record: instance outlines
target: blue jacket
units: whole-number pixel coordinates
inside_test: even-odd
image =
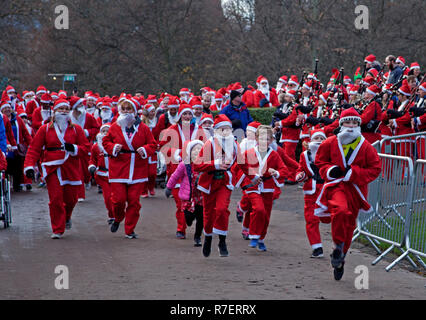
[[[3,118],[0,114],[0,147],[1,151],[3,151],[6,155],[7,145],[6,132],[4,123]]]
[[[241,103],[240,107],[238,108],[230,103],[227,106],[221,110],[220,114],[224,114],[232,121],[237,119],[241,121],[241,126],[240,126],[244,131],[245,133],[248,124],[252,122],[253,122],[253,120],[248,109],[246,108],[244,103]],[[240,127],[235,127],[232,129],[236,129]]]

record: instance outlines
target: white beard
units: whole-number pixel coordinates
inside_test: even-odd
[[[148,119],[148,127],[152,129],[156,126],[157,122],[157,119],[154,115],[153,119]]]
[[[344,145],[348,144],[352,142],[356,139],[361,135],[361,130],[360,126],[354,127],[356,128],[351,128],[342,126],[338,135],[337,134],[338,138],[342,145]]]
[[[316,153],[321,143],[322,142],[310,142],[308,145],[308,147],[311,153],[312,157],[312,161],[316,161],[315,160]]]
[[[96,139],[98,146],[99,150],[103,153],[106,153],[103,147],[102,142],[105,135],[104,135],[100,133],[98,133],[96,137]]]
[[[269,94],[269,85],[265,86],[261,86],[259,90],[268,98]]]
[[[73,114],[71,117],[71,120],[73,124],[77,124],[83,128],[83,123],[84,125],[86,115],[86,111],[83,109],[77,108],[78,111],[83,112],[77,117],[79,118],[74,118]]]
[[[171,124],[173,125],[177,123],[179,119],[178,117],[178,113],[175,114],[175,116],[171,116],[170,113],[171,112],[168,112],[168,116]]]
[[[249,140],[246,138],[242,140],[240,146],[241,152],[245,152],[245,151],[253,148],[257,145],[256,140]]]
[[[110,121],[112,115],[112,111],[110,110],[106,111],[102,111],[100,112],[100,116],[103,122],[109,122],[109,119]]]
[[[66,114],[66,115],[56,112],[55,115],[55,121],[59,128],[61,132],[64,132],[67,128],[69,124],[70,117],[69,114]]]
[[[41,114],[43,121],[47,120],[51,114],[51,111],[49,110],[41,110]]]
[[[92,108],[87,108],[86,110],[89,114],[93,115],[95,111],[96,108],[94,107],[90,107]]]
[[[120,114],[118,118],[117,119],[117,124],[121,126],[123,128],[130,127],[135,121],[135,117],[134,115],[130,113],[131,114]]]
[[[224,157],[222,157],[222,163],[229,163],[233,162],[234,154],[234,146],[235,142],[234,137],[232,133],[226,137],[224,137],[220,134],[214,133],[214,139],[215,137],[218,141],[221,148],[225,153]]]

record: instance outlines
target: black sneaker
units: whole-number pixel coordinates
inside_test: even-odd
[[[202,246],[201,242],[201,238],[199,237],[194,237],[194,247],[200,247]]]
[[[341,266],[341,265],[344,260],[344,256],[342,251],[338,248],[334,249],[331,255],[331,264],[333,268],[337,268]]]
[[[119,225],[120,223],[115,221],[111,224],[111,228],[110,229],[112,233],[113,231],[113,233],[117,231],[119,227]]]
[[[137,239],[138,237],[138,235],[134,232],[130,233],[132,234],[127,234],[124,236],[128,239]]]
[[[227,248],[226,242],[219,242],[218,249],[219,249],[219,253],[220,257],[228,257],[229,254]]]
[[[206,258],[207,257],[209,256],[211,252],[211,248],[212,236],[205,236],[203,248],[203,254]]]
[[[110,225],[116,220],[114,218],[110,218],[107,220],[108,224],[109,225]]]
[[[239,208],[237,208],[236,213],[236,217],[238,222],[241,223],[243,222],[243,218],[244,216],[243,212],[240,211]]]
[[[186,221],[187,226],[192,226],[192,224],[195,218],[195,214],[193,212],[186,210],[184,210],[185,221]]]
[[[32,189],[32,185],[31,184],[27,184],[26,187],[26,191],[31,191]]]
[[[321,247],[314,249],[312,253],[311,258],[322,258],[324,256],[323,253],[323,248]]]
[[[345,262],[344,261],[342,262],[340,267],[334,268],[334,278],[337,282],[338,281],[343,277],[344,271],[344,264]]]

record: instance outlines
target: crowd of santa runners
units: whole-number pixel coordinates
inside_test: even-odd
[[[267,250],[267,233],[274,201],[286,201],[283,185],[303,184],[306,231],[313,259],[324,255],[319,228],[320,223],[330,224],[334,246],[330,257],[336,281],[342,278],[346,254],[350,246],[358,212],[372,210],[367,200],[368,185],[381,174],[381,162],[373,143],[386,137],[422,131],[426,128],[425,103],[426,84],[418,62],[406,63],[403,57],[386,56],[383,65],[370,53],[352,78],[343,74],[343,69],[333,69],[330,81],[323,85],[316,72],[281,76],[273,87],[266,76],[260,75],[256,80],[256,88],[236,82],[220,88],[202,87],[198,93],[186,87],[175,93],[148,94],[123,92],[119,95],[101,95],[93,91],[67,93],[62,90],[55,92],[41,85],[35,90],[18,93],[11,84],[3,91],[0,107],[0,169],[5,170],[12,180],[13,192],[28,192],[33,184],[48,189],[52,239],[60,239],[72,226],[72,212],[77,203],[85,200],[85,192],[96,185],[104,200],[107,222],[113,234],[123,228],[126,239],[139,238],[135,231],[140,215],[141,204],[149,197],[165,197],[156,188],[157,168],[166,166],[165,196],[172,197],[176,208],[176,239],[186,239],[188,228],[194,224],[194,247],[202,247],[202,255],[210,257],[213,239],[217,234],[219,256],[229,256],[227,241],[228,232],[240,232],[250,247],[262,252]],[[235,217],[242,225],[241,230],[229,230],[231,192],[239,188],[242,192]],[[400,148],[393,145],[397,154],[411,156],[414,146],[419,159],[425,157],[424,139],[415,139],[408,147]],[[256,120],[253,108],[268,108],[272,118],[262,124]]]

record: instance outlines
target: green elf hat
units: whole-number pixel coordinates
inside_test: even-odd
[[[360,67],[358,67],[355,72],[354,77],[354,82],[358,79],[362,79],[362,76],[360,72]]]

